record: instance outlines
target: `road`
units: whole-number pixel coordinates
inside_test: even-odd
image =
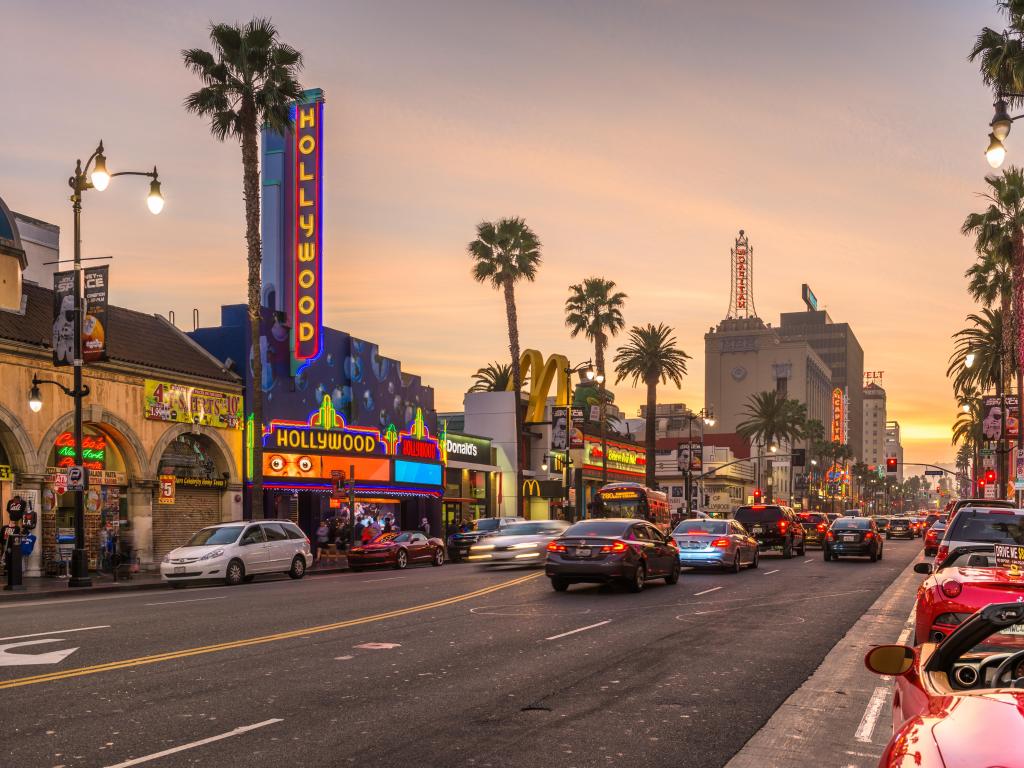
[[[265,581],[233,588],[210,587],[0,604],[0,705],[4,721],[4,766],[284,766],[288,765],[433,766],[664,766],[701,768],[722,767],[750,739],[920,550],[920,542],[890,541],[883,561],[824,562],[817,549],[791,560],[765,555],[759,570],[733,574],[685,572],[676,586],[653,584],[637,596],[616,588],[577,585],[558,595],[536,571],[483,571],[464,565]],[[40,654],[39,663],[22,664],[28,654]]]

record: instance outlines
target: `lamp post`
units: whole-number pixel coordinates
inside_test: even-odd
[[[705,426],[714,426],[715,422],[713,411],[705,407],[696,413],[690,412],[684,415],[688,421],[688,436],[686,462],[685,469],[682,460],[682,450],[677,450],[679,469],[684,473],[685,481],[685,502],[687,514],[693,511],[692,486],[693,458],[693,435],[692,428],[694,420],[700,418],[700,466],[697,468],[703,472],[703,462],[704,432]]]
[[[37,412],[43,407],[39,385],[45,383],[57,386],[74,401],[74,458],[76,466],[82,466],[83,418],[83,398],[89,395],[89,387],[83,384],[82,324],[83,318],[82,291],[81,223],[82,195],[89,190],[104,191],[114,177],[130,175],[151,178],[147,204],[150,212],[156,215],[162,211],[164,203],[156,166],[152,172],[125,171],[111,174],[107,168],[103,144],[101,140],[97,148],[83,165],[80,159],[76,161],[74,175],[69,178],[74,219],[74,252],[73,387],[69,389],[58,382],[34,378],[29,403],[31,410]],[[80,488],[74,491],[75,503],[75,541],[71,563],[71,576],[68,582],[69,587],[91,586],[85,547],[84,491]]]
[[[595,373],[591,359],[572,367],[565,367],[564,372],[566,379],[567,412],[566,417],[567,430],[563,479],[564,497],[567,505],[570,497],[571,479],[571,450],[573,435],[573,391],[571,378],[574,373],[583,373],[587,380],[593,381],[596,376],[601,383],[604,377]],[[576,508],[573,517],[582,517],[579,513],[582,502],[582,498],[577,498]],[[582,497],[582,486],[578,495]]]
[[[997,169],[1002,165],[1006,155],[1006,149],[1003,142],[1009,134],[1012,126],[1012,122],[1024,116],[1024,115],[1010,116],[1008,112],[1006,98],[1024,98],[1024,94],[1008,93],[999,93],[994,104],[994,114],[990,124],[989,144],[985,152],[986,159],[992,168]]]

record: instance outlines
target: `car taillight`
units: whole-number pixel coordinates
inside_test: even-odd
[[[675,539],[671,538],[669,538],[667,543],[670,547],[678,549],[678,544]]]
[[[817,529],[820,533],[826,531],[827,527],[824,523],[820,523],[819,525],[818,523]]]
[[[624,541],[616,541],[612,544],[603,546],[599,549],[601,553],[620,553],[627,550],[628,546]]]
[[[865,540],[869,540],[874,538],[874,533],[870,531],[869,531],[865,533],[864,538]]]
[[[940,545],[937,552],[936,559],[936,565],[941,564],[948,555],[949,553],[949,549],[947,545]]]
[[[943,582],[941,585],[942,592],[949,598],[956,598],[962,593],[962,584],[955,580],[950,579]]]
[[[789,521],[785,520],[781,520],[778,524],[778,528],[781,533],[785,533],[788,527]]]
[[[832,541],[830,540],[834,540],[835,537],[833,532],[832,531],[828,531],[826,535],[826,539]]]
[[[551,541],[546,545],[546,550],[550,552],[567,552],[567,547],[555,541]]]
[[[730,546],[731,541],[727,538],[718,538],[711,542],[711,547],[716,547],[725,548]]]

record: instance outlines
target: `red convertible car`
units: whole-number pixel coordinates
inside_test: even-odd
[[[973,614],[940,644],[926,642],[917,648],[889,644],[871,649],[865,657],[865,665],[875,674],[894,676],[896,688],[893,703],[894,733],[880,759],[879,768],[1024,768],[1024,647],[1024,603],[994,603]]]
[[[386,565],[398,569],[403,569],[414,563],[429,563],[434,566],[442,566],[445,561],[445,552],[443,540],[436,538],[429,538],[420,532],[404,532],[400,533],[383,533],[369,543],[352,548],[348,553],[348,562],[351,570],[358,571],[370,566]]]
[[[954,548],[940,564],[916,563],[915,572],[930,575],[918,589],[916,605],[915,644],[926,642],[940,642],[973,613],[991,603],[1024,601],[1024,575],[1014,575],[1010,569],[996,566],[993,544],[979,544]]]

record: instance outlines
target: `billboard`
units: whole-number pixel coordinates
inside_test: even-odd
[[[108,309],[109,266],[88,267],[84,271],[84,315],[82,327],[82,355],[85,364],[108,360],[108,352],[106,336]]]
[[[242,395],[169,382],[146,379],[144,383],[144,415],[146,419],[192,424],[231,429],[240,429],[242,425]]]
[[[294,359],[299,363],[318,356],[321,350],[323,258],[322,253],[322,236],[323,98],[307,103],[296,104],[294,128],[295,152],[294,156],[295,226],[293,338]]]
[[[982,433],[985,440],[998,441],[1004,437],[1011,438],[1016,438],[1019,431],[1019,398],[1015,395],[1000,396],[986,396],[982,402]],[[1005,426],[1005,436],[1003,431]]]

